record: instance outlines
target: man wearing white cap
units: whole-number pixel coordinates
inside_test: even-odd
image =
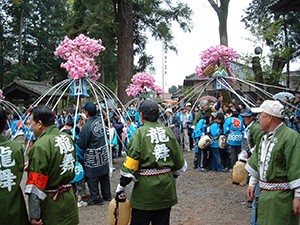
[[[298,133],[284,125],[284,107],[279,101],[267,100],[259,107],[250,109],[253,113],[259,113],[259,121],[261,128],[264,132],[260,136],[256,144],[256,149],[247,163],[246,168],[251,175],[247,192],[249,198],[254,200],[254,186],[259,181],[260,195],[258,202],[257,224],[264,225],[285,224],[294,225],[299,223],[300,205],[300,137]]]

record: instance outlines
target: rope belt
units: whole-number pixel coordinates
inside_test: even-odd
[[[56,189],[45,190],[46,193],[51,193],[51,197],[54,201],[58,201],[62,194],[64,192],[68,191],[72,189],[72,185],[70,184],[65,184],[67,185],[62,185],[60,186]]]
[[[144,169],[140,169],[139,174],[142,176],[155,176],[157,175],[169,173],[171,170],[171,168],[165,167],[161,167],[163,168],[158,168]]]
[[[259,188],[261,188],[263,190],[273,191],[282,190],[290,190],[290,188],[289,183],[285,182],[275,183],[271,183],[260,180],[259,181]]]

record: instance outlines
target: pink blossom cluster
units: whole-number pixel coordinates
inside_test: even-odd
[[[155,85],[155,80],[153,76],[149,74],[145,73],[138,73],[134,75],[131,80],[132,83],[127,87],[126,92],[128,96],[138,96],[138,95],[143,93],[145,88],[148,88],[154,91],[158,94],[160,94],[164,93],[163,89],[159,86]]]
[[[0,88],[0,100],[3,100],[5,98],[3,94],[3,92]]]
[[[97,40],[89,38],[82,34],[81,34],[72,40],[67,37],[61,42],[54,53],[56,55],[67,61],[67,62],[61,64],[61,67],[66,69],[69,73],[71,79],[77,80],[77,79],[89,77],[94,80],[97,80],[100,76],[98,72],[98,67],[95,62],[94,57],[97,57],[101,52],[105,50],[105,48],[102,44],[102,40],[100,39]]]
[[[231,76],[235,76],[234,75],[231,70],[230,60],[238,59],[239,57],[235,50],[229,47],[221,45],[217,45],[219,46],[212,46],[206,50],[202,52],[200,59],[201,61],[201,65],[196,67],[196,72],[199,76],[199,78],[203,78],[207,76],[203,73],[206,68],[211,65],[216,64],[222,64],[226,67],[228,71],[230,71]]]

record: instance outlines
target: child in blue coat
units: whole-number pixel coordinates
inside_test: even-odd
[[[223,170],[223,167],[221,163],[221,159],[219,146],[218,141],[219,136],[223,133],[223,128],[222,130],[220,124],[221,126],[224,122],[224,118],[225,120],[223,113],[220,113],[216,115],[216,117],[215,121],[210,127],[210,133],[213,141],[211,145],[208,147],[210,147],[211,157],[211,169],[214,171],[218,171],[218,172]]]

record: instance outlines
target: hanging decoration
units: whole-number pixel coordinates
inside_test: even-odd
[[[229,61],[235,60],[239,58],[238,54],[231,48],[221,45],[217,46],[213,46],[202,52],[200,59],[201,61],[201,65],[196,67],[196,73],[198,74],[199,78],[218,77],[230,78],[235,78],[235,76],[231,68],[231,62]]]
[[[138,96],[142,98],[147,98],[148,96],[148,89],[155,91],[158,95],[162,94],[164,93],[163,89],[159,86],[154,84],[155,82],[155,80],[153,76],[147,73],[138,73],[134,75],[131,80],[132,83],[127,87],[126,92],[128,96]]]
[[[82,34],[81,34],[72,40],[67,37],[61,42],[54,53],[56,55],[67,61],[61,64],[61,67],[67,70],[71,79],[76,80],[83,78],[89,78],[95,81],[101,76],[98,72],[98,66],[97,66],[94,58],[98,56],[101,52],[105,50],[105,48],[102,44],[102,40],[100,39],[97,40],[89,38]]]
[[[89,97],[88,91],[89,89],[87,85],[87,81],[84,79],[77,79],[79,80],[74,80],[74,81],[71,86],[71,92],[72,90],[71,96],[80,96]]]

